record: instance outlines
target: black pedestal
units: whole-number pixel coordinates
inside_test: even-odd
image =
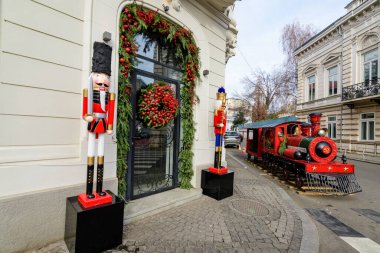
[[[220,200],[233,195],[233,185],[234,173],[232,170],[228,170],[228,172],[224,174],[219,175],[214,173],[209,172],[208,169],[204,169],[206,170],[202,170],[201,181],[201,187],[203,190],[203,194],[213,198],[217,200]]]
[[[111,192],[107,191],[113,198],[112,203],[85,209],[79,204],[77,196],[67,198],[66,205],[65,239],[65,241],[70,253],[74,252],[78,253],[83,252],[101,252],[116,247],[122,243],[123,229],[124,203],[120,198],[116,196]]]

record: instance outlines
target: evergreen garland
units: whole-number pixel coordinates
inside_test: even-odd
[[[152,41],[158,40],[161,45],[167,46],[167,50],[173,54],[175,58],[179,60],[183,74],[182,79],[184,84],[181,89],[181,106],[180,111],[183,130],[183,149],[179,155],[179,167],[180,187],[187,189],[192,187],[190,182],[193,175],[192,164],[193,154],[192,149],[195,131],[195,124],[193,118],[193,106],[197,100],[195,93],[195,81],[199,76],[199,48],[197,47],[190,31],[172,22],[157,12],[135,4],[131,4],[126,6],[122,12],[120,18],[119,62],[118,99],[117,144],[117,174],[119,185],[119,196],[125,196],[126,190],[126,183],[125,178],[127,167],[126,159],[129,148],[129,120],[132,115],[132,107],[130,101],[130,91],[131,87],[130,76],[130,72],[137,64],[137,60],[136,56],[138,48],[134,36],[138,34],[142,34]]]

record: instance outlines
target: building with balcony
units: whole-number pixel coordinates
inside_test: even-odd
[[[334,22],[301,46],[294,53],[297,60],[298,70],[297,113],[300,120],[307,120],[308,114],[315,111],[323,112],[321,126],[328,129],[328,136],[334,139],[340,149],[358,153],[378,155],[380,151],[380,95],[379,72],[380,42],[380,0],[353,0],[346,5],[347,13]]]

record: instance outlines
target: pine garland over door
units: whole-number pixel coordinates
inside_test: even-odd
[[[118,115],[117,124],[117,172],[119,192],[119,196],[125,196],[126,190],[126,184],[125,177],[127,169],[127,156],[129,149],[129,122],[132,112],[132,106],[130,102],[130,93],[131,87],[130,72],[137,64],[137,55],[138,47],[135,40],[135,35],[142,34],[152,41],[158,41],[165,46],[169,53],[173,54],[175,58],[179,60],[183,74],[182,79],[183,85],[181,89],[181,106],[180,110],[183,133],[183,148],[179,155],[179,176],[181,188],[188,189],[192,187],[190,182],[193,175],[192,164],[193,154],[192,149],[195,131],[195,124],[193,118],[193,107],[197,100],[195,92],[195,83],[197,78],[199,78],[199,49],[196,44],[191,32],[187,29],[171,21],[156,11],[151,10],[135,4],[126,5],[120,16],[119,39],[119,66],[118,95],[118,104],[117,111]]]

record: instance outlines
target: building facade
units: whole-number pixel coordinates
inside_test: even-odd
[[[328,136],[335,140],[341,150],[363,154],[379,155],[380,149],[380,88],[379,79],[380,35],[380,0],[353,0],[346,7],[347,13],[294,51],[298,66],[297,114],[300,120],[307,120],[308,114],[315,111],[323,112],[321,126],[328,129]]]
[[[118,96],[119,64],[120,15],[126,5],[136,4],[159,13],[169,20],[191,31],[197,46],[200,50],[200,77],[197,81],[196,92],[200,102],[194,106],[194,121],[196,125],[193,148],[193,176],[190,183],[194,187],[200,187],[200,171],[213,163],[214,149],[213,109],[217,89],[224,84],[225,63],[234,53],[237,31],[233,13],[234,0],[209,0],[205,1],[175,0],[134,1],[128,0],[109,1],[105,0],[22,0],[18,1],[0,0],[0,116],[2,124],[0,134],[0,238],[1,252],[16,252],[38,247],[64,238],[65,198],[85,191],[87,147],[87,135],[86,124],[81,118],[82,98],[82,89],[86,87],[91,70],[92,46],[95,41],[104,42],[112,47],[111,82],[112,91]],[[137,175],[148,174],[153,165],[138,165],[154,148],[159,146],[162,137],[167,144],[171,133],[162,134],[152,130],[148,136],[156,136],[154,140],[146,142],[130,138],[130,146],[136,145],[137,141],[151,149],[140,156],[135,155],[125,176],[129,185],[125,198],[132,199],[156,193],[163,189],[145,189],[143,179]],[[162,78],[174,86],[181,85],[182,70],[167,62],[163,63],[157,60],[158,51],[154,47],[150,56],[139,51],[138,56],[147,63],[145,67],[137,68],[133,85],[137,87]],[[118,193],[117,164],[117,127],[112,135],[105,137],[105,188]],[[171,178],[169,190],[178,186],[178,160],[174,160],[182,149],[177,139],[177,146],[167,146],[160,154],[160,180]],[[174,138],[181,138],[182,128],[178,125]],[[116,121],[120,119],[119,115],[115,115]]]

